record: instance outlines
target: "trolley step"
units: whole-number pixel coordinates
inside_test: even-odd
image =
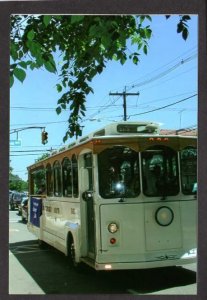
[[[81,262],[83,262],[90,266],[90,267],[95,268],[95,261],[92,259],[88,257],[83,257],[82,259],[81,257]]]

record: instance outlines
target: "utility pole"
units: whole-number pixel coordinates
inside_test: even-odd
[[[129,96],[133,96],[137,95],[138,97],[139,93],[140,92],[136,93],[127,93],[126,90],[126,86],[125,89],[122,93],[117,93],[119,92],[115,93],[111,93],[108,95],[119,96],[123,96],[123,100],[124,116],[124,121],[128,120],[127,119],[127,110],[126,97]]]

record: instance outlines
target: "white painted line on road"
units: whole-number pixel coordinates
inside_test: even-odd
[[[21,230],[15,229],[9,229],[9,232],[19,232]]]
[[[18,220],[10,220],[9,223],[18,223],[20,221]]]

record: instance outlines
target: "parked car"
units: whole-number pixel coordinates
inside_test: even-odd
[[[12,195],[13,191],[11,190],[9,190],[9,202],[10,200],[10,199]]]
[[[22,199],[19,205],[18,206],[18,215],[21,216],[22,216],[22,205],[24,202],[24,201],[28,200],[28,196],[24,195],[23,194]]]
[[[22,197],[26,195],[23,193],[17,192],[13,192],[10,199],[10,208],[11,210],[15,210],[20,204],[22,200]]]
[[[28,219],[28,197],[24,197],[21,203],[21,210],[22,222],[25,222],[26,223]]]

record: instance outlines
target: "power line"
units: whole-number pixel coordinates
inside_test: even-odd
[[[128,87],[127,91],[128,91],[136,87],[139,87],[143,85],[147,85],[147,84],[157,80],[165,76],[169,73],[173,71],[175,69],[182,65],[191,60],[198,55],[196,54],[184,59],[183,59],[179,62],[170,68],[158,74],[151,78],[139,83],[133,85],[129,87]],[[94,117],[102,111],[98,110],[97,112],[92,115],[92,117]],[[111,107],[111,103],[109,103],[104,109],[104,110]],[[120,99],[120,97],[116,99],[116,102],[119,98]]]
[[[181,100],[175,102],[164,106],[162,107],[157,108],[146,112],[135,114],[129,116],[134,116],[141,115],[149,113],[163,109],[174,105],[185,101],[198,95],[199,94],[195,94],[191,96]]]
[[[49,151],[50,152],[55,150],[53,148],[52,150],[50,149],[48,150],[12,150],[9,152],[15,153],[13,152],[18,153],[19,152],[24,153],[27,152],[25,153],[30,152],[45,152]]]
[[[128,90],[129,90],[135,87],[145,85],[159,79],[163,77],[175,69],[187,62],[191,60],[198,55],[196,54],[195,54],[182,60],[170,68],[166,70],[159,74],[158,74],[151,78],[136,84],[135,84],[128,88]],[[94,117],[95,116],[104,110],[114,105],[114,103],[118,101],[121,98],[119,97],[111,103],[107,104],[110,101],[107,101],[105,105],[94,107],[95,108],[88,107],[87,110],[90,109],[97,109],[97,107],[101,108],[96,112],[91,115],[87,120]],[[28,107],[22,106],[20,107],[11,107],[11,109],[33,110],[44,111],[54,111],[55,109],[56,108],[41,107],[43,108]],[[65,121],[50,122],[38,123],[41,124],[51,124],[62,123],[66,123],[68,122],[67,120]],[[29,125],[38,124],[36,123],[32,123]],[[19,126],[22,125],[27,125],[25,124],[18,124]],[[17,124],[15,125],[10,125],[13,126],[17,126]],[[164,66],[171,64],[169,63]],[[181,56],[182,55],[178,56],[181,57]],[[187,51],[188,52],[191,50]]]
[[[127,89],[129,90],[133,89],[135,87],[139,87],[147,84],[152,82],[153,81],[157,80],[165,76],[176,69],[180,66],[190,61],[195,57],[198,55],[196,54],[194,55],[193,55],[185,59],[183,59],[179,62],[170,68],[166,70],[159,74],[155,75],[155,76],[141,82],[136,84],[134,84],[130,87]]]
[[[39,153],[35,153],[37,154],[33,153],[31,154],[12,154],[9,156],[17,156],[15,157],[22,156],[36,156],[41,154]]]

